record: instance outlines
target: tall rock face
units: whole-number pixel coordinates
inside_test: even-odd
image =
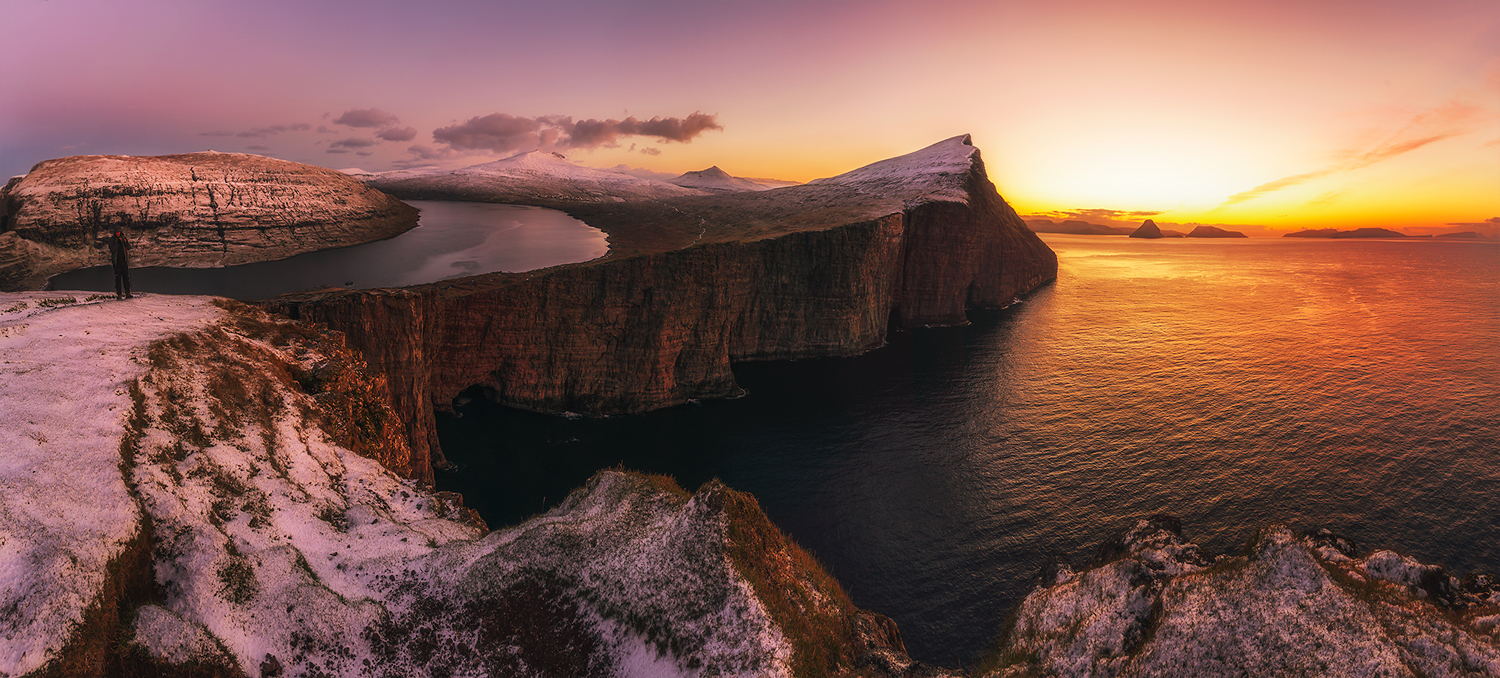
[[[39,289],[47,277],[76,268],[107,263],[103,239],[119,228],[131,243],[131,265],[196,267],[225,266],[284,258],[296,254],[389,238],[417,225],[417,210],[344,174],[322,168],[248,154],[205,152],[157,157],[77,156],[41,162],[22,178],[9,182],[0,197],[0,290]]]
[[[578,217],[610,234],[612,253],[602,259],[523,274],[491,274],[398,290],[330,291],[281,297],[264,303],[273,310],[340,329],[397,391],[410,390],[395,405],[410,426],[415,456],[424,442],[438,464],[433,409],[447,408],[460,392],[477,384],[498,402],[523,409],[604,414],[637,412],[741,393],[729,366],[733,361],[853,355],[881,346],[891,323],[906,327],[963,323],[968,308],[1002,306],[1056,276],[1056,257],[997,194],[975,149],[965,135],[837,177],[776,190],[569,209]]]

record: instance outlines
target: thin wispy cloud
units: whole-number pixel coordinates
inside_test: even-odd
[[[1323,168],[1278,179],[1230,196],[1218,208],[1223,208],[1255,199],[1271,193],[1335,174],[1361,169],[1411,152],[1431,144],[1475,131],[1474,121],[1484,115],[1484,109],[1459,100],[1419,113],[1398,130],[1386,135],[1385,139],[1363,149],[1356,149],[1346,152],[1344,159]],[[1308,204],[1316,203],[1329,194],[1325,193]]]
[[[200,136],[217,137],[263,138],[287,132],[307,131],[311,129],[311,125],[304,123],[293,123],[289,124],[275,124],[237,132],[226,130],[217,130],[199,133]]]

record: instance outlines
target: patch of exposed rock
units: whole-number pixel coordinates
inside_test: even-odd
[[[1500,589],[1491,577],[1478,576],[1463,582],[1441,570],[1384,549],[1358,558],[1353,544],[1324,531],[1300,537],[1280,525],[1261,530],[1242,555],[1207,559],[1195,545],[1183,541],[1177,520],[1162,516],[1140,522],[1103,555],[1103,564],[1077,573],[1064,566],[1020,604],[987,676],[1145,676],[1268,675],[1385,676],[1500,676]]]
[[[103,238],[122,228],[131,244],[131,266],[211,267],[273,260],[307,252],[389,238],[417,225],[417,210],[338,171],[248,154],[207,152],[155,157],[105,156],[76,156],[40,162],[25,176],[11,181],[0,195],[0,290],[39,289],[50,275],[82,267],[108,263]]]

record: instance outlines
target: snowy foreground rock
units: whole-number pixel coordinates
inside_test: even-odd
[[[1460,581],[1441,570],[1382,549],[1356,559],[1353,544],[1325,532],[1299,537],[1281,525],[1262,529],[1242,555],[1208,560],[1195,545],[1183,541],[1176,519],[1162,516],[1141,521],[1112,548],[1103,565],[1080,573],[1060,566],[1052,582],[1029,595],[1016,613],[989,676],[1428,676],[1500,676],[1500,586],[1486,575]]]
[[[121,302],[67,293],[0,294],[0,447],[0,675],[492,675],[596,676],[905,674],[914,669],[890,620],[858,610],[813,560],[771,526],[752,498],[712,482],[690,495],[666,478],[604,471],[547,514],[492,532],[452,494],[431,492],[381,465],[402,466],[406,445],[379,378],[368,374],[336,336],[219,299],[151,295]]]

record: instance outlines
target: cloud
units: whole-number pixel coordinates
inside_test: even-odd
[[[337,148],[328,148],[325,152],[329,154],[346,154],[351,152],[345,149]]]
[[[640,153],[653,156],[657,156],[661,153],[660,149],[653,147],[648,147],[640,149]]]
[[[264,137],[291,131],[307,131],[312,127],[305,123],[294,123],[292,124],[276,124],[265,127],[257,128],[237,133],[235,136],[243,138],[249,138]]]
[[[319,125],[315,131],[320,134],[335,134],[338,132],[323,125]]]
[[[371,139],[357,138],[348,138],[336,141],[330,144],[330,148],[347,148],[352,149],[361,148],[365,148],[376,145],[378,142]]]
[[[502,153],[533,149],[544,150],[587,149],[617,146],[620,138],[630,136],[655,137],[664,143],[675,142],[687,143],[705,131],[724,129],[717,123],[716,116],[696,112],[683,118],[654,117],[643,121],[632,116],[622,120],[576,120],[567,116],[518,117],[503,113],[474,117],[463,123],[437,129],[433,133],[434,140],[459,151],[487,151]]]
[[[1082,208],[1080,209],[1047,211],[1027,216],[1049,219],[1063,219],[1094,220],[1137,223],[1145,219],[1161,215],[1165,211],[1155,210],[1120,210],[1096,208]]]
[[[351,109],[332,121],[337,124],[353,127],[368,127],[372,128],[389,126],[399,122],[399,118],[392,114],[379,109]]]
[[[1433,143],[1466,134],[1474,130],[1474,121],[1486,114],[1482,108],[1460,101],[1454,101],[1418,113],[1399,129],[1382,135],[1384,139],[1364,149],[1354,149],[1343,153],[1344,159],[1326,167],[1268,182],[1228,197],[1219,207],[1225,207],[1255,199],[1270,193],[1335,174],[1360,169],[1411,152]]]
[[[357,151],[355,155],[362,156],[369,156],[373,155],[373,152],[369,151]]]
[[[417,130],[412,127],[398,128],[392,127],[380,131],[376,135],[378,138],[389,141],[411,141],[417,136]]]

